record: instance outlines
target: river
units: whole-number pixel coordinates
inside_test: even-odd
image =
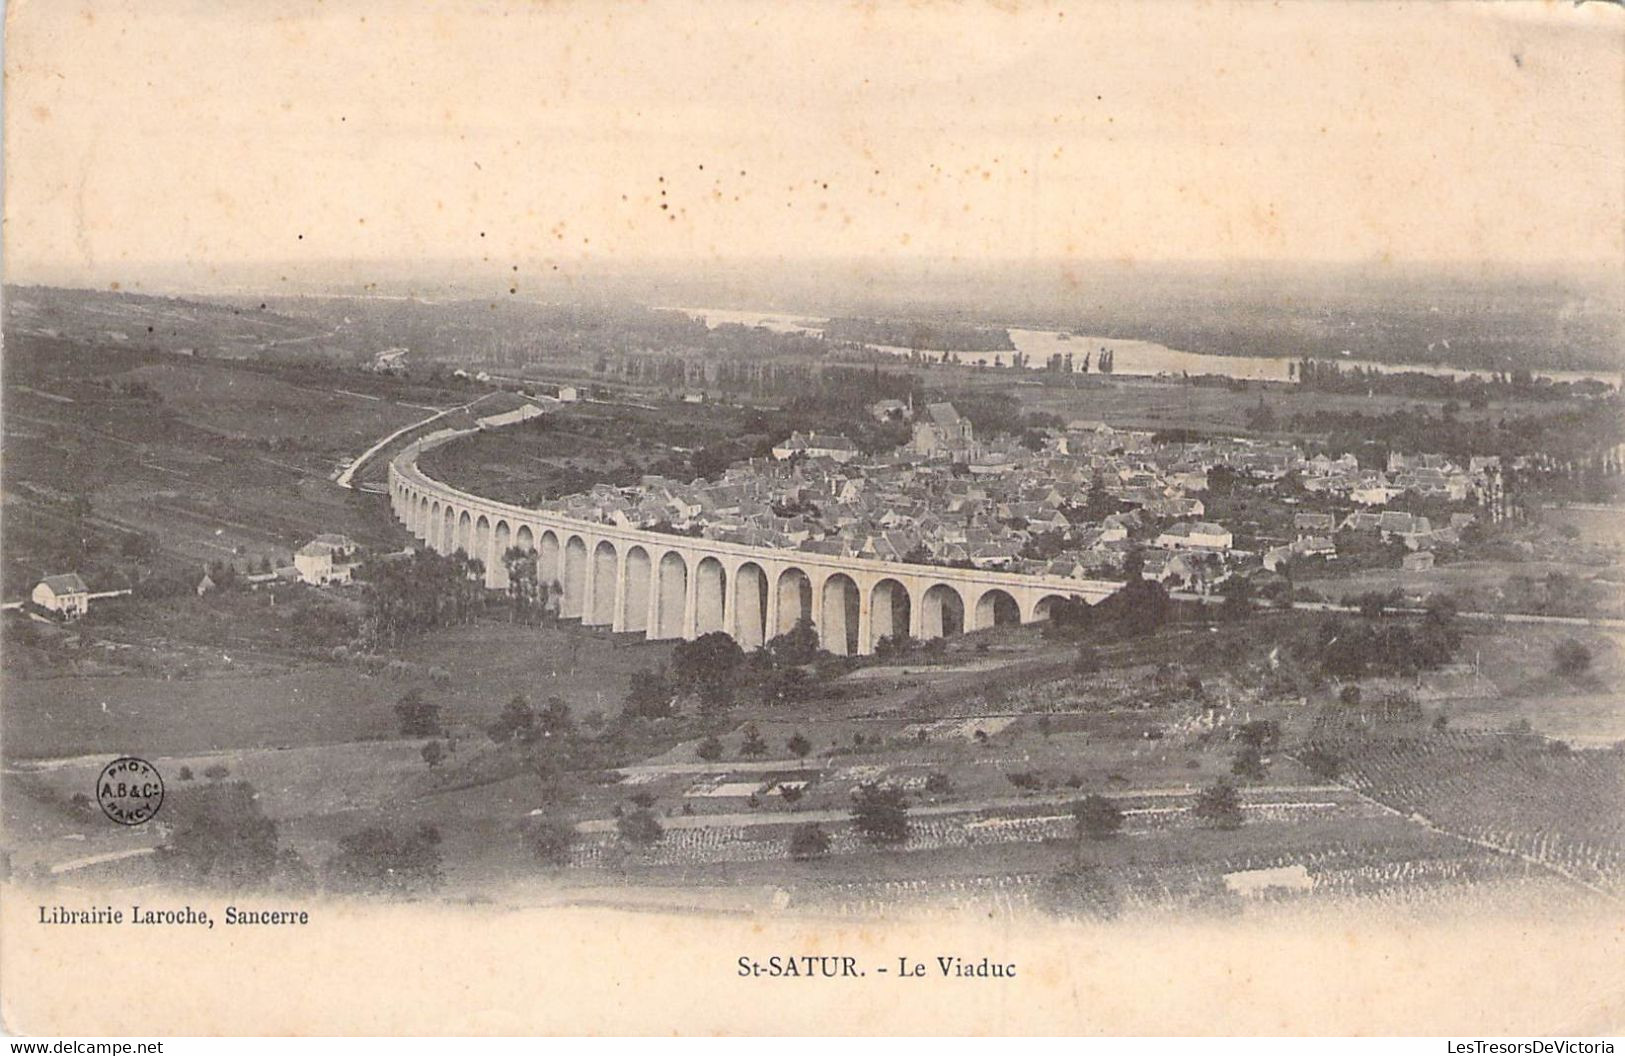
[[[1149,376],[1189,374],[1224,376],[1244,380],[1286,382],[1293,380],[1292,367],[1301,357],[1218,355],[1183,352],[1152,341],[1061,333],[1057,331],[1006,327],[1016,351],[1025,355],[1028,369],[1044,370],[1053,354],[1073,354],[1075,370],[1081,370],[1086,352],[1093,371],[1104,348],[1112,351],[1114,375]],[[730,324],[764,328],[775,332],[821,335],[826,319],[813,315],[687,307],[666,308],[704,321],[709,327]],[[1462,378],[1470,376],[1489,377],[1491,372],[1441,365],[1380,362],[1346,355],[1337,357],[1319,357],[1347,367],[1371,368],[1384,373],[1412,372]],[[1618,372],[1543,370],[1534,374],[1555,381],[1598,380],[1619,387],[1622,379]],[[953,352],[959,364],[1007,364],[1013,352]],[[905,358],[916,354],[905,347],[869,344],[878,351]]]

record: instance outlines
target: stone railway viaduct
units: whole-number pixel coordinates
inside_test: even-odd
[[[506,590],[509,578],[502,558],[511,546],[537,554],[539,581],[560,588],[560,616],[622,632],[641,632],[649,639],[693,639],[708,632],[725,631],[749,652],[806,617],[817,627],[822,647],[838,655],[871,654],[882,637],[906,633],[920,640],[1000,625],[1044,620],[1056,600],[1079,597],[1093,604],[1119,588],[1114,582],[1048,578],[993,571],[908,564],[742,545],[579,520],[474,496],[428,477],[417,465],[419,453],[465,434],[437,435],[412,443],[390,462],[388,490],[395,515],[417,538],[444,555],[460,550],[484,563],[487,587]]]

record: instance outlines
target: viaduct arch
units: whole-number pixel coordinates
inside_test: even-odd
[[[394,515],[424,544],[442,554],[462,550],[483,563],[487,588],[505,589],[509,580],[503,557],[512,546],[535,556],[539,581],[558,593],[560,616],[623,632],[640,632],[650,639],[691,639],[716,630],[726,631],[748,652],[807,617],[818,630],[822,647],[837,655],[871,654],[883,638],[905,634],[922,640],[990,627],[1046,620],[1055,601],[1077,597],[1094,604],[1117,589],[1115,582],[1048,578],[996,571],[903,564],[742,545],[585,521],[496,501],[463,492],[428,476],[417,465],[419,453],[464,434],[434,435],[409,446],[390,463],[388,489]]]

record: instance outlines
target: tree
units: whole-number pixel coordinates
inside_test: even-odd
[[[761,683],[761,696],[764,703],[771,704],[782,704],[797,701],[805,695],[807,688],[807,674],[805,670],[796,666],[776,667]]]
[[[325,885],[331,890],[344,892],[406,894],[417,893],[438,885],[441,878],[440,834],[434,826],[424,823],[404,833],[380,826],[370,827],[340,838],[340,852],[326,862],[323,871]]]
[[[1077,675],[1088,675],[1097,673],[1103,668],[1099,650],[1089,643],[1080,643],[1073,664],[1073,673]]]
[[[1141,578],[1131,578],[1124,586],[1089,610],[1090,621],[1096,626],[1124,637],[1142,637],[1152,634],[1166,622],[1172,610],[1172,604],[1166,588],[1161,583]]]
[[[875,655],[877,659],[890,659],[905,655],[914,647],[915,643],[911,636],[905,630],[893,635],[883,635],[875,645]]]
[[[1379,619],[1390,609],[1402,603],[1403,597],[1398,590],[1389,592],[1370,591],[1359,595],[1355,600],[1361,615],[1368,619]]]
[[[807,616],[797,620],[792,629],[771,639],[764,648],[774,666],[801,666],[817,660],[820,653],[819,636],[813,623]]]
[[[1272,750],[1279,744],[1281,733],[1280,724],[1274,720],[1261,719],[1244,722],[1236,728],[1236,737],[1245,744],[1264,751]]]
[[[812,746],[810,741],[798,732],[789,738],[786,744],[789,751],[798,758],[804,758],[811,750]]]
[[[869,782],[861,784],[854,795],[852,814],[855,827],[867,841],[877,844],[901,844],[908,836],[907,801],[901,788]]]
[[[1263,395],[1260,394],[1259,401],[1256,406],[1248,411],[1246,420],[1248,428],[1253,431],[1266,432],[1273,430],[1276,424],[1274,412],[1264,401]]]
[[[502,555],[503,566],[507,574],[510,620],[528,623],[535,623],[544,610],[547,593],[545,586],[540,582],[536,555],[533,551],[511,545]]]
[[[1080,838],[1099,840],[1109,838],[1121,830],[1124,822],[1124,815],[1118,806],[1109,799],[1098,794],[1092,794],[1074,804],[1072,809],[1076,829]]]
[[[1233,755],[1231,771],[1235,776],[1249,780],[1262,780],[1266,772],[1262,755],[1258,746],[1247,742]]]
[[[664,672],[658,669],[642,669],[631,674],[628,691],[624,701],[626,714],[648,718],[668,718],[675,713],[674,695],[667,683]]]
[[[724,750],[722,742],[713,734],[702,739],[696,747],[696,755],[701,759],[707,761],[715,761],[721,757]]]
[[[1251,579],[1241,574],[1233,574],[1226,578],[1220,586],[1220,592],[1223,598],[1220,608],[1220,613],[1223,618],[1238,622],[1243,621],[1250,617],[1253,611],[1255,590]]]
[[[734,685],[726,682],[710,684],[699,691],[699,707],[701,714],[709,716],[725,715],[734,705],[736,693]]]
[[[542,709],[537,713],[535,728],[542,737],[568,736],[573,730],[574,726],[570,708],[562,698],[556,695],[549,697]]]
[[[646,807],[637,807],[631,810],[625,811],[617,818],[617,832],[622,841],[635,847],[650,847],[663,838],[664,830],[660,822],[651,810]]]
[[[1566,678],[1577,678],[1586,674],[1592,663],[1592,653],[1586,645],[1570,637],[1557,644],[1553,651],[1555,673]]]
[[[523,695],[516,694],[504,707],[498,718],[487,730],[492,740],[500,744],[513,740],[523,744],[531,743],[537,737],[536,716],[534,710]]]
[[[1117,500],[1111,496],[1107,489],[1103,470],[1097,468],[1093,476],[1085,501],[1085,519],[1089,521],[1099,521],[1112,514],[1120,512],[1121,506]]]
[[[792,859],[802,861],[822,856],[828,852],[831,844],[830,837],[817,822],[800,825],[793,831],[789,845],[789,852]]]
[[[1219,779],[1198,794],[1193,813],[1199,821],[1210,827],[1226,830],[1236,829],[1242,824],[1243,818],[1239,795],[1235,786],[1225,779]]]
[[[714,631],[676,646],[671,656],[671,677],[677,685],[696,691],[704,696],[729,683],[744,660],[744,653],[732,637],[722,631]]]
[[[1241,482],[1241,475],[1234,469],[1226,465],[1215,465],[1208,470],[1206,493],[1212,497],[1226,497],[1234,494]]]
[[[523,831],[524,841],[538,860],[547,865],[568,865],[571,850],[578,836],[576,828],[568,819],[546,815],[542,815],[526,820]]]
[[[1459,648],[1461,641],[1461,634],[1458,621],[1458,606],[1455,599],[1449,594],[1436,593],[1431,595],[1426,602],[1423,629],[1439,637],[1447,658]]]
[[[740,756],[759,756],[767,754],[768,746],[754,723],[745,725],[743,732],[743,738],[740,750]]]
[[[183,820],[176,821],[177,833],[159,852],[159,866],[183,883],[231,889],[252,889],[271,885],[279,863],[277,824],[263,814],[253,787],[240,781],[206,786],[187,793],[191,806]]]
[[[425,700],[420,690],[413,688],[403,695],[394,707],[402,734],[409,737],[432,736],[440,733],[439,706]]]
[[[433,740],[424,744],[420,753],[428,767],[432,770],[441,763],[445,757],[445,749],[439,740]]]
[[[471,623],[486,606],[482,564],[460,552],[444,556],[425,548],[402,560],[366,562],[357,572],[357,578],[367,586],[367,607],[358,631],[368,647],[393,646],[413,635],[444,626]]]

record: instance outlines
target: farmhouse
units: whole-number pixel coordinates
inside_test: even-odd
[[[325,585],[335,583],[349,583],[356,564],[359,548],[355,542],[344,535],[328,533],[320,535],[297,550],[294,556],[294,564],[301,582],[312,585]]]
[[[1352,501],[1358,504],[1368,506],[1382,506],[1402,493],[1403,489],[1395,488],[1379,482],[1369,482],[1356,487],[1350,491],[1349,496]]]
[[[1317,512],[1297,512],[1294,518],[1294,526],[1299,539],[1311,536],[1331,534],[1335,528],[1335,520],[1332,514]]]
[[[1165,529],[1157,538],[1156,545],[1163,548],[1174,549],[1196,548],[1205,549],[1227,550],[1234,544],[1231,531],[1211,522],[1179,522]]]
[[[1180,588],[1190,588],[1199,575],[1200,569],[1194,561],[1181,554],[1166,552],[1150,552],[1145,554],[1141,574],[1142,578]]]
[[[849,462],[860,454],[855,444],[844,436],[813,433],[803,434],[796,432],[771,450],[777,460],[785,460],[799,454],[811,458],[826,457],[841,463]]]
[[[911,420],[913,416],[912,404],[896,399],[883,399],[873,404],[869,409],[872,416],[879,422],[906,421]]]
[[[1146,502],[1141,508],[1149,515],[1158,518],[1201,517],[1205,512],[1205,506],[1201,499],[1182,495],[1164,498],[1156,498]]]
[[[38,583],[32,592],[31,599],[36,605],[69,619],[79,618],[88,611],[89,593],[88,588],[77,572],[47,576]]]

